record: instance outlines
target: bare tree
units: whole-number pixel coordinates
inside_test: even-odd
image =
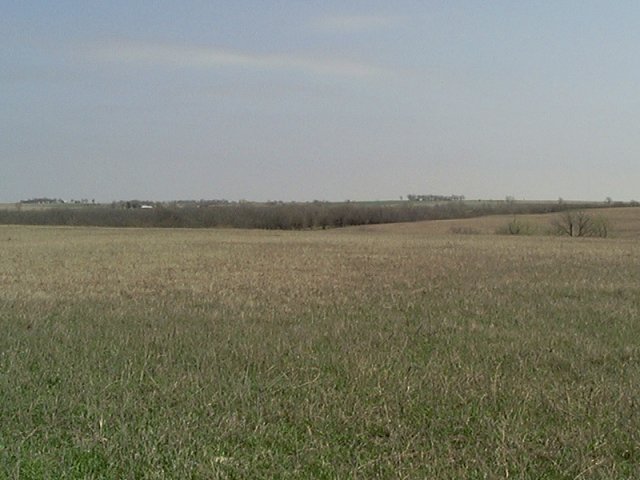
[[[607,237],[609,232],[609,226],[608,222],[605,218],[599,217],[595,218],[581,210],[567,210],[561,214],[552,221],[552,226],[555,232],[560,235],[565,235],[573,237]]]

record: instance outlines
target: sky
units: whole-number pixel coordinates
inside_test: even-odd
[[[409,194],[460,194],[469,198],[500,199],[510,195],[517,199],[640,200],[640,1],[399,0],[395,1],[208,0],[109,0],[1,0],[0,5],[0,203],[39,197],[101,201],[199,199],[311,201],[398,199]]]

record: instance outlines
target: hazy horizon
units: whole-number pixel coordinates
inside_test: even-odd
[[[67,2],[8,1],[1,7],[0,30],[0,203],[39,197],[94,199],[99,202],[137,198],[145,200],[200,199],[311,201],[398,199],[409,194],[462,194],[468,198],[550,200],[640,200],[640,101],[636,93],[640,72],[640,2],[563,1],[541,4],[520,2],[366,1],[309,3],[289,1],[187,2]]]

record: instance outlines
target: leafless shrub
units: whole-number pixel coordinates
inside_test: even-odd
[[[608,236],[610,228],[608,220],[601,216],[593,216],[588,214],[582,210],[566,210],[551,221],[552,232],[559,235],[574,237],[600,237],[604,238]]]
[[[496,231],[497,234],[506,235],[530,235],[534,233],[534,229],[530,223],[521,220],[514,216],[512,220],[505,225],[501,227],[499,227]]]
[[[479,234],[482,233],[478,229],[470,227],[460,226],[454,226],[450,228],[450,232],[454,234],[473,235]]]

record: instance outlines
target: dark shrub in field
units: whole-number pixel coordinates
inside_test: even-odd
[[[606,218],[599,216],[595,216],[588,214],[582,210],[569,210],[563,212],[554,219],[551,224],[553,232],[559,235],[565,235],[573,237],[600,237],[604,238],[608,236],[609,232],[609,223]]]

